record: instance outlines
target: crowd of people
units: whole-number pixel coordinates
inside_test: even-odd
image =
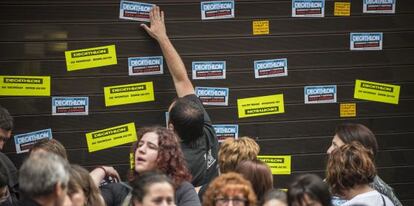
[[[169,123],[167,128],[159,126],[139,128],[138,141],[132,144],[131,153],[134,157],[134,164],[124,182],[116,170],[110,166],[99,166],[89,172],[81,166],[69,163],[64,146],[55,139],[38,141],[31,149],[28,157],[18,170],[6,155],[0,152],[0,206],[12,205],[71,206],[151,206],[155,205],[204,206],[329,206],[333,205],[398,206],[402,205],[388,185],[376,174],[375,157],[378,147],[374,134],[366,127],[360,124],[348,123],[337,126],[331,145],[328,150],[328,160],[326,168],[326,178],[322,179],[314,174],[298,175],[285,191],[278,189],[269,167],[257,158],[261,148],[252,138],[242,137],[238,139],[228,138],[219,145],[211,120],[202,103],[197,97],[182,60],[167,36],[164,20],[164,14],[156,5],[150,12],[150,25],[141,25],[159,44],[171,74],[178,97],[169,108]],[[6,109],[0,107],[0,150],[10,137],[13,126],[13,118]],[[110,178],[110,182],[103,181]]]

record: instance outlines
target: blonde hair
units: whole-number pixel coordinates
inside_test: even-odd
[[[238,139],[228,138],[221,144],[219,151],[218,157],[220,172],[224,173],[232,171],[235,171],[236,166],[242,161],[247,160],[253,160],[257,159],[257,155],[259,154],[260,148],[258,144],[252,138],[248,137],[242,137]]]

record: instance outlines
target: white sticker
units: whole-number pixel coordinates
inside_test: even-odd
[[[227,138],[231,138],[238,139],[239,126],[236,124],[215,124],[217,125],[213,125],[217,137],[219,142],[221,142],[225,140]]]
[[[161,56],[153,56],[151,57],[132,57],[128,58],[128,62],[129,74],[130,76],[137,75],[148,75],[163,74],[163,57]]]
[[[52,97],[52,115],[88,115],[89,105],[89,98],[87,97]]]
[[[234,18],[235,9],[235,5],[234,0],[227,0],[223,1],[207,1],[201,2],[201,12],[202,20],[221,19]]]
[[[287,76],[287,61],[286,57],[285,58],[280,59],[258,60],[254,61],[254,66],[255,78],[265,78],[274,77]]]
[[[14,138],[15,143],[16,151],[17,154],[27,152],[30,150],[35,143],[43,139],[52,139],[52,132],[50,128],[46,129],[32,132],[23,134],[15,135]]]
[[[336,85],[324,85],[322,86],[306,86],[304,89],[305,104],[328,103],[336,103],[337,101],[337,89]]]
[[[324,17],[325,1],[326,0],[292,0],[292,17]]]
[[[363,0],[363,13],[395,13],[396,1],[394,0]]]
[[[152,4],[144,3],[129,1],[121,0],[120,5],[120,9],[119,18],[122,19],[132,20],[136,21],[140,21],[149,22],[149,13],[151,9],[156,5]]]
[[[378,32],[374,33],[351,33],[350,36],[350,50],[382,50],[383,44],[383,33],[381,32]]]
[[[192,62],[192,78],[195,79],[225,79],[226,77],[226,62],[224,61],[194,61],[196,62]]]
[[[195,87],[195,92],[198,97],[199,97],[203,104],[204,105],[228,106],[229,89],[227,88],[204,87]]]

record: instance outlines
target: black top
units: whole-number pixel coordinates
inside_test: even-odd
[[[1,169],[6,173],[8,180],[8,184],[10,193],[13,198],[18,198],[19,194],[18,193],[18,171],[13,163],[4,153],[0,152],[0,165],[4,166],[5,167]]]
[[[33,200],[28,198],[22,198],[24,199],[20,200],[18,205],[21,206],[42,206]]]
[[[128,186],[124,183],[110,183],[104,185],[100,187],[102,197],[103,197],[106,204],[106,206],[120,206],[124,200],[127,195],[129,194],[130,190],[129,186]]]

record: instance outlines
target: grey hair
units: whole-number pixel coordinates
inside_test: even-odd
[[[19,174],[19,183],[20,191],[25,195],[29,197],[38,197],[45,196],[51,194],[55,191],[56,184],[60,183],[62,189],[67,187],[70,175],[69,173],[70,169],[70,166],[68,162],[62,158],[52,153],[44,152],[40,152],[31,154],[27,160],[26,159],[20,169]]]

